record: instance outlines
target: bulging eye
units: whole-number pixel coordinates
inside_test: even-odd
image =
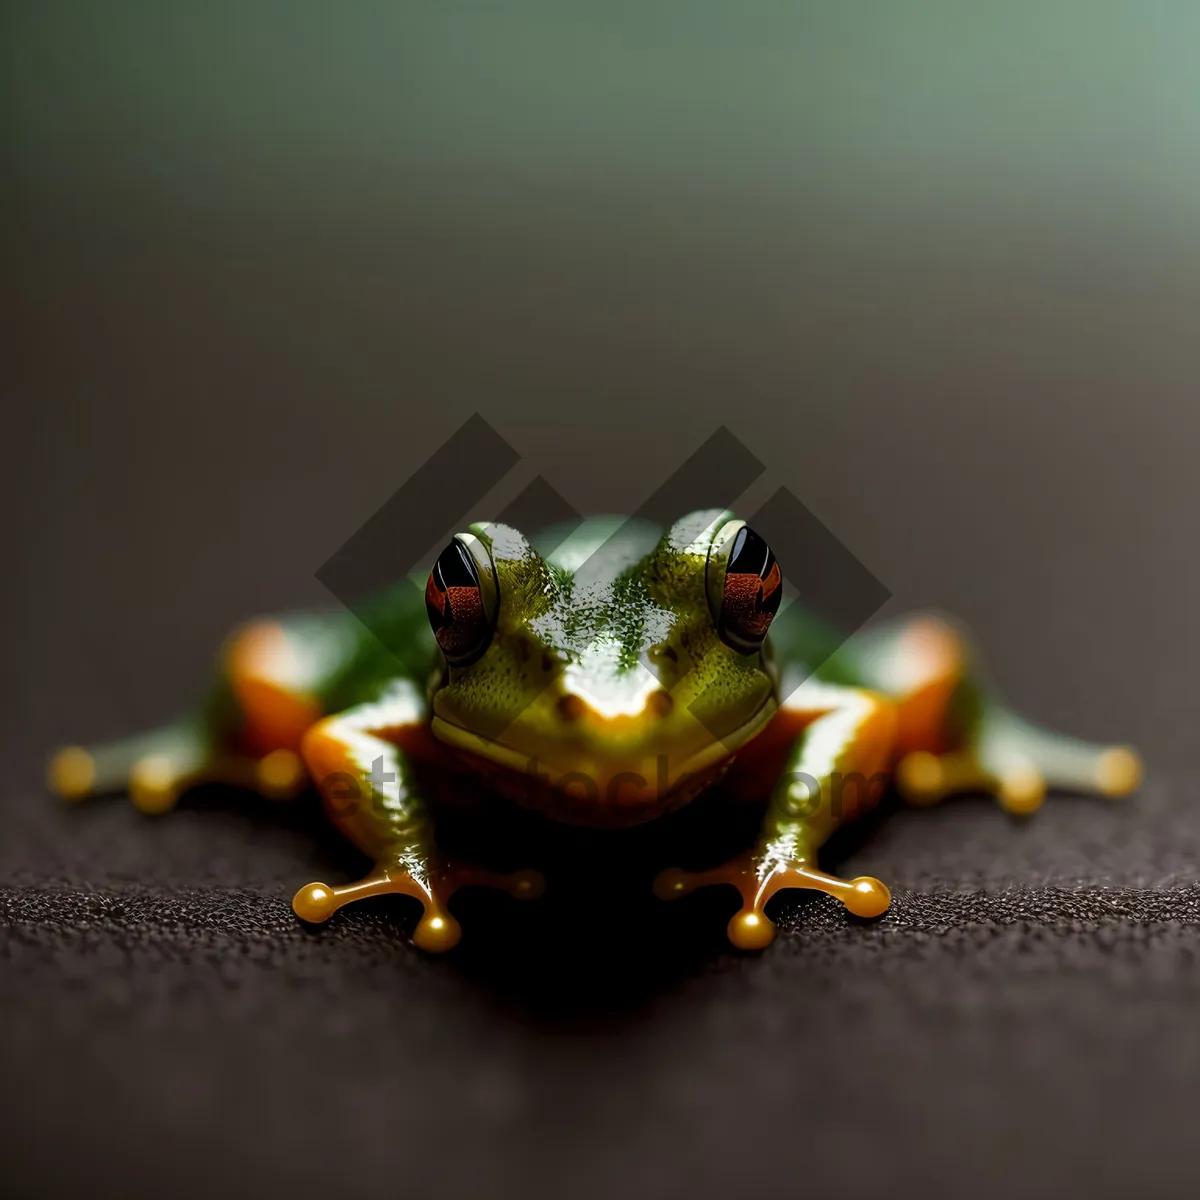
[[[477,564],[468,549],[456,537],[441,553],[430,574],[425,591],[426,608],[437,643],[449,662],[464,666],[481,655],[491,640],[493,621],[480,580]]]
[[[717,617],[718,632],[724,641],[739,652],[749,654],[757,651],[761,646],[774,616],[778,610],[782,595],[782,575],[774,554],[764,539],[744,524],[736,533],[728,547],[719,613]]]

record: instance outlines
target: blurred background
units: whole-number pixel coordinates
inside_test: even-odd
[[[5,5],[0,33],[6,275],[4,604],[7,755],[26,797],[5,819],[29,820],[45,749],[154,723],[196,694],[223,632],[248,613],[330,601],[312,573],[475,410],[584,512],[632,508],[720,424],[726,424],[894,593],[889,611],[934,604],[968,620],[1011,698],[1030,715],[1089,737],[1138,742],[1157,777],[1195,765],[1200,434],[1200,104],[1195,63],[1200,7],[1178,3],[511,5],[43,3]],[[1195,877],[1194,818],[1183,815],[1170,863],[1139,867],[1142,884]],[[24,879],[34,854],[70,832],[9,835],[9,877]],[[130,880],[156,877],[149,837],[115,853]],[[1194,1034],[1179,1033],[1174,1062],[1200,1062]],[[1102,853],[1105,878],[1121,878],[1124,845]],[[96,878],[104,856],[49,871]],[[1072,1044],[1086,1058],[1110,1015]],[[1177,1178],[1158,1146],[1159,1183]]]
[[[1094,736],[1136,736],[1172,758],[1193,755],[1188,692],[1200,659],[1191,649],[1200,578],[1187,533],[1197,508],[1200,107],[1191,59],[1200,17],[1189,5],[606,5],[601,8],[267,5],[44,4],[7,6],[2,48],[10,274],[17,296],[8,361],[10,420],[29,432],[9,443],[16,562],[38,586],[9,589],[14,622],[39,649],[20,685],[19,715],[61,718],[61,736],[105,734],[99,723],[144,722],[189,696],[217,637],[247,611],[328,600],[312,573],[472,411],[479,411],[574,503],[591,511],[629,508],[724,422],[894,591],[897,607],[932,602],[971,619],[1010,685],[1064,723],[1083,694]],[[82,670],[112,683],[113,711],[73,708],[71,679]],[[1156,662],[1135,696],[1122,684],[1133,662]]]

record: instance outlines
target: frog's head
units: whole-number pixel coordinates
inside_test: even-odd
[[[506,793],[567,820],[604,825],[634,824],[682,802],[726,767],[734,751],[762,728],[776,710],[774,676],[764,650],[765,634],[782,595],[780,571],[766,542],[728,512],[708,510],[683,518],[665,533],[641,522],[602,517],[585,521],[543,556],[515,528],[479,524],[454,538],[435,564],[425,592],[429,616],[445,662],[432,690],[433,732]]]

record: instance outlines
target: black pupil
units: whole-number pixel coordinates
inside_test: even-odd
[[[743,527],[737,535],[728,561],[727,572],[734,574],[753,574],[764,580],[768,577],[775,560],[774,555],[763,538],[748,527]]]
[[[442,552],[434,568],[435,579],[443,592],[455,587],[477,587],[478,583],[474,565],[465,549],[458,541],[454,541]]]

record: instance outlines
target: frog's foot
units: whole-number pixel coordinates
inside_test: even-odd
[[[78,746],[64,747],[52,757],[48,770],[49,787],[67,800],[78,801],[94,794],[118,791],[127,788],[133,805],[146,814],[160,814],[171,810],[185,790],[203,783],[216,782],[251,789],[271,799],[290,799],[302,790],[308,777],[299,755],[282,748],[259,758],[227,753],[213,754],[205,740],[188,730],[169,730],[128,743],[90,749]]]
[[[1015,755],[992,769],[986,768],[975,752],[966,751],[935,755],[921,750],[907,755],[899,762],[896,772],[896,785],[907,802],[916,806],[931,805],[952,794],[967,792],[982,792],[993,795],[1002,808],[1011,813],[1024,815],[1036,811],[1043,803],[1048,785],[1045,777],[1029,757]]]
[[[131,802],[143,813],[159,814],[170,810],[185,790],[206,783],[219,783],[255,791],[270,800],[290,800],[302,791],[308,777],[299,755],[288,749],[278,749],[260,758],[230,754],[218,755],[197,765],[159,754],[147,755],[137,761],[130,772],[129,791]]]
[[[775,935],[775,926],[765,914],[765,905],[780,890],[794,888],[822,891],[840,901],[851,914],[865,918],[879,917],[888,909],[891,899],[889,889],[876,878],[863,876],[847,881],[821,871],[808,861],[776,854],[769,850],[746,853],[715,869],[692,873],[673,868],[660,873],[654,883],[655,894],[664,899],[678,898],[702,887],[729,884],[737,888],[744,904],[730,921],[727,931],[731,943],[741,950],[756,950],[769,946]]]
[[[908,754],[899,763],[895,774],[898,788],[909,804],[928,805],[956,792],[983,792],[993,795],[1007,812],[1022,815],[1032,813],[1043,804],[1048,787],[1120,798],[1137,788],[1142,773],[1141,760],[1131,747],[1120,745],[1098,745],[1055,735],[1006,714],[985,720],[977,737],[962,750],[940,755],[919,751]]]
[[[404,894],[420,901],[424,911],[414,933],[414,941],[418,947],[432,953],[448,952],[461,938],[461,926],[448,910],[448,903],[453,894],[462,887],[481,886],[494,888],[522,900],[538,898],[544,890],[544,880],[540,873],[534,870],[500,873],[469,865],[451,862],[432,870],[420,865],[405,866],[398,862],[379,864],[361,880],[348,885],[330,886],[320,882],[311,883],[299,890],[292,901],[293,910],[303,920],[314,923],[326,922],[341,906],[356,900],[384,894]]]

